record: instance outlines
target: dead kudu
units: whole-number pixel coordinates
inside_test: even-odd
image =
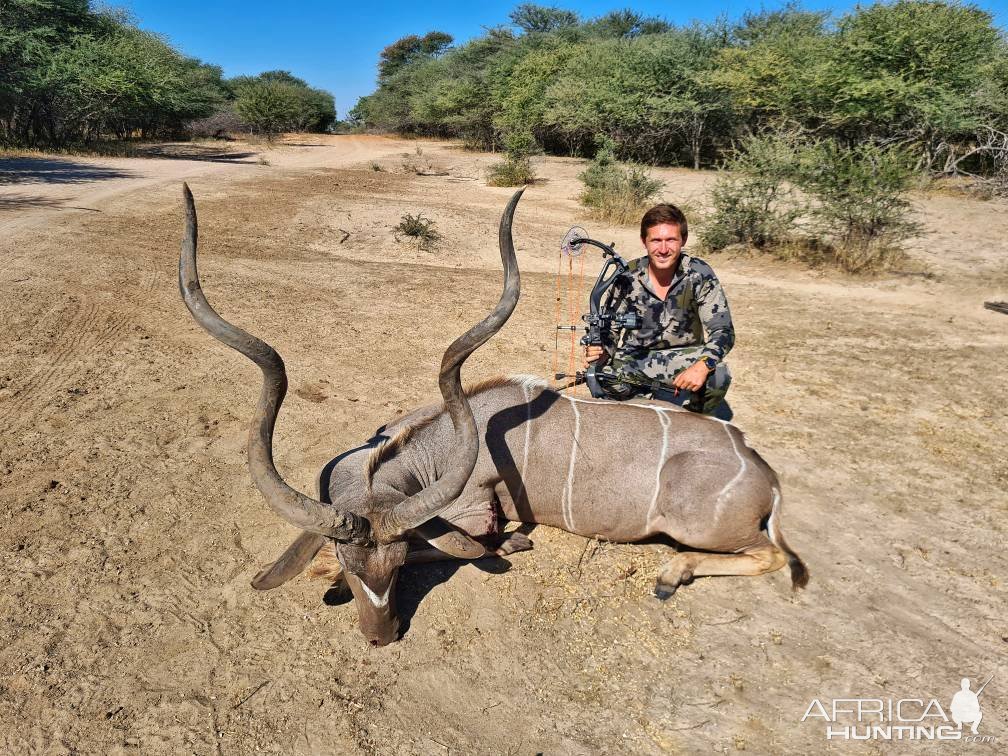
[[[784,540],[780,527],[780,490],[776,475],[734,426],[661,403],[619,403],[562,396],[534,378],[497,378],[463,392],[459,373],[464,360],[501,328],[516,307],[521,285],[510,228],[521,190],[513,195],[500,220],[499,241],[505,276],[503,293],[494,311],[447,347],[438,379],[444,404],[419,409],[384,426],[370,441],[337,457],[321,472],[318,501],[289,488],[276,470],[272,455],[272,433],[287,386],[284,362],[270,346],[220,318],[201,291],[196,268],[197,222],[192,194],[185,187],[186,227],[180,262],[180,291],[198,325],[258,364],[265,377],[249,435],[248,460],[252,478],[274,512],[303,532],[280,558],[255,576],[253,587],[272,589],[302,572],[326,544],[334,544],[336,558],[357,603],[361,630],[373,645],[396,641],[399,629],[395,598],[395,581],[402,564],[445,558],[475,559],[489,553],[506,554],[532,547],[526,535],[502,532],[506,520],[551,525],[584,536],[632,543],[661,533],[696,551],[679,551],[659,571],[655,594],[664,599],[698,575],[759,575],[790,564],[793,586],[802,588],[809,578],[805,565]],[[409,541],[427,545],[410,550]]]

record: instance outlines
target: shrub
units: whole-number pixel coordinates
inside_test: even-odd
[[[912,207],[906,195],[916,177],[911,160],[903,150],[865,142],[846,148],[832,141],[821,141],[807,148],[802,156],[797,181],[814,202],[810,214],[814,229],[818,235],[833,240],[833,253],[841,267],[850,272],[865,271],[887,266],[902,255],[901,243],[919,234],[920,226],[908,216]]]
[[[713,209],[700,234],[703,245],[709,249],[716,250],[738,243],[764,248],[785,242],[793,237],[796,223],[803,213],[802,203],[788,181],[797,169],[798,149],[793,137],[774,135],[749,138],[744,142],[725,166],[729,173],[722,174],[711,189],[710,200]]]
[[[302,80],[284,71],[269,71],[254,77],[236,77],[231,83],[235,93],[234,108],[243,121],[258,132],[271,136],[286,131],[303,131],[324,132],[336,120],[336,113],[332,96],[326,92],[311,88]]]
[[[227,139],[230,134],[242,131],[247,127],[231,108],[221,108],[205,118],[193,120],[186,123],[186,131],[192,137],[197,138],[201,137],[208,138]]]
[[[507,154],[505,160],[490,167],[487,177],[488,185],[501,187],[520,186],[531,183],[536,179],[531,162],[531,155],[539,153],[539,147],[531,133],[519,131],[508,135],[505,140]]]
[[[407,214],[401,217],[401,221],[393,230],[416,240],[418,249],[429,250],[441,240],[441,235],[435,228],[436,222],[432,219],[424,217],[420,212],[415,215]]]
[[[504,187],[521,186],[532,183],[536,178],[534,170],[528,157],[520,158],[513,158],[509,156],[505,160],[490,167],[487,173],[487,182],[489,186]]]
[[[920,232],[917,224],[907,217],[911,207],[906,195],[916,178],[911,159],[903,151],[864,141],[849,148],[831,140],[802,143],[796,135],[779,134],[749,138],[726,165],[730,171],[717,180],[709,196],[713,209],[700,235],[705,246],[716,250],[738,242],[770,250],[782,257],[793,257],[797,251],[808,260],[832,257],[840,267],[851,273],[888,267],[902,255],[900,244]]]
[[[620,224],[638,223],[643,212],[665,185],[662,181],[651,177],[647,169],[637,164],[622,164],[616,161],[611,144],[604,144],[586,170],[578,176],[586,187],[580,196],[581,203],[588,208],[592,216],[600,220]]]

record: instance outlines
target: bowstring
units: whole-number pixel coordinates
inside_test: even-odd
[[[555,341],[552,359],[552,371],[549,375],[549,386],[556,388],[558,380],[557,376],[559,365],[559,332],[561,309],[561,278],[562,272],[563,250],[559,251],[556,280],[555,315],[555,327],[554,329]]]
[[[581,306],[584,296],[585,265],[584,254],[578,255],[579,259],[576,286],[573,262],[573,254],[569,246],[565,248],[562,245],[558,258],[555,292],[555,335],[549,384],[561,393],[570,388],[575,396],[579,394],[577,379],[577,348],[578,340],[576,326],[579,321]],[[559,333],[562,326],[570,332],[570,339],[568,352],[566,380],[562,383],[557,376],[560,363],[559,352]],[[566,297],[567,323],[561,323],[562,304]],[[564,275],[563,266],[564,257],[567,257],[566,291],[562,292]]]
[[[581,305],[584,301],[584,280],[585,258],[584,250],[579,257],[579,263],[578,284],[576,292],[574,319],[572,319],[572,324],[576,324],[580,321]],[[576,361],[576,354],[577,350],[575,336],[576,331],[572,331],[572,341],[571,345],[572,353],[572,361]],[[576,380],[576,373],[575,371],[574,393],[577,397],[581,392]]]
[[[568,284],[567,288],[568,310],[568,321],[567,325],[570,326],[574,323],[576,304],[573,291],[574,275],[573,257],[568,254]],[[575,375],[575,366],[574,355],[576,335],[575,330],[569,330],[570,336],[570,346],[568,358],[568,370],[567,377],[569,381]],[[573,391],[576,393],[576,383]]]

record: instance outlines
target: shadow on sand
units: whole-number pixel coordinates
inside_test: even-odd
[[[209,162],[245,164],[256,164],[248,159],[257,157],[258,153],[251,151],[236,152],[209,147],[204,145],[184,144],[166,144],[162,145],[151,145],[139,147],[133,153],[133,157],[161,159],[186,160]]]
[[[70,158],[48,157],[21,157],[17,158],[0,159],[0,185],[41,184],[74,184],[121,178],[129,178],[135,176],[133,172],[116,168],[112,168],[76,161]]]
[[[0,159],[0,185],[49,184],[74,184],[124,178],[133,178],[139,174],[127,169],[98,165],[69,157],[49,156],[39,157],[20,157]],[[138,147],[130,157],[255,165],[258,153],[250,151],[236,152],[209,149],[200,145],[181,145],[170,144]]]
[[[71,209],[64,205],[62,200],[40,196],[24,195],[9,195],[7,196],[0,196],[0,213],[21,211],[35,208],[42,209]],[[93,210],[90,208],[71,208],[76,209]]]

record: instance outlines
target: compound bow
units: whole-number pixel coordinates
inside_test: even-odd
[[[614,243],[608,245],[590,238],[583,229],[574,226],[565,236],[561,244],[561,261],[564,256],[571,258],[583,255],[585,244],[601,249],[605,263],[599,273],[589,297],[589,312],[583,316],[585,335],[579,340],[582,346],[604,346],[604,335],[614,329],[636,329],[641,325],[635,312],[617,314],[611,306],[611,300],[603,304],[603,299],[619,277],[629,273],[629,264],[614,250]],[[573,379],[573,384],[586,383],[593,397],[602,398],[609,396],[600,383],[610,377],[600,372],[600,360],[596,360],[584,371],[574,370],[574,332],[580,327],[573,323],[563,324],[557,322],[558,335],[554,355],[554,366],[556,366],[556,351],[559,347],[559,332],[570,330],[572,334],[570,363],[572,367],[569,373],[558,373],[554,368],[554,380]],[[559,315],[559,271],[557,305]]]

